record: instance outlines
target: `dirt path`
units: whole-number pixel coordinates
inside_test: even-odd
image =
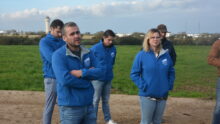
[[[0,124],[40,124],[41,122],[43,108],[44,98],[44,92],[18,91],[6,91],[0,90]],[[172,98],[174,97],[168,99],[167,107],[165,112],[164,119],[165,122],[162,124],[210,124],[213,108],[216,101],[196,99],[186,98]],[[138,96],[124,95],[115,95],[113,94],[110,101],[112,117],[119,124],[139,124],[140,119],[140,115],[139,100]],[[57,106],[56,106],[53,118],[53,124],[58,124],[59,122],[58,110]],[[98,124],[104,124],[103,117],[100,110]]]

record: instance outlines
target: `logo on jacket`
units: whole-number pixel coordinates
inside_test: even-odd
[[[111,54],[112,59],[113,58],[115,57],[115,53],[113,51]]]
[[[168,64],[167,59],[163,59],[162,62],[163,65],[167,65]]]
[[[84,64],[86,67],[90,66],[90,58],[89,57],[84,60]]]

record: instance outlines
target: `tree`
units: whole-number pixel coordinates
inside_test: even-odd
[[[102,31],[98,31],[100,32],[95,33],[93,38],[92,39],[93,42],[97,42],[101,39],[102,39],[104,32]]]

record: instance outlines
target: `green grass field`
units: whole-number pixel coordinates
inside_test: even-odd
[[[176,77],[174,89],[170,94],[171,96],[184,97],[193,97],[210,98],[214,98],[215,94],[215,84],[217,76],[215,68],[207,64],[207,60],[206,59],[210,46],[175,46],[177,54],[176,73]],[[39,53],[38,46],[0,46],[0,90],[26,90],[43,91],[43,82],[41,62]],[[133,94],[137,94],[137,89],[133,82],[130,79],[130,72],[134,57],[135,57],[136,53],[140,50],[141,46],[117,46],[117,53],[116,64],[114,69],[114,73],[115,77],[113,81],[113,93]]]

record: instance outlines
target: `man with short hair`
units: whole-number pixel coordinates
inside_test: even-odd
[[[53,20],[50,26],[50,32],[44,37],[40,40],[39,45],[40,53],[43,64],[43,70],[45,94],[45,103],[43,115],[43,124],[51,124],[51,121],[54,108],[56,101],[57,96],[56,87],[56,80],[52,67],[52,54],[59,48],[65,44],[65,43],[62,39],[62,29],[64,24],[61,20],[57,19],[56,19],[54,20]]]
[[[113,43],[116,36],[114,32],[111,30],[109,29],[105,31],[101,40],[91,48],[96,58],[97,58],[104,61],[104,65],[106,69],[105,76],[104,76],[99,80],[93,80],[92,83],[95,90],[93,101],[93,103],[97,116],[98,110],[98,109],[100,98],[102,101],[102,108],[104,116],[104,119],[107,124],[118,124],[112,120],[110,111],[110,107],[109,102],[111,89],[113,76],[113,68],[115,63],[116,53],[116,49]]]
[[[72,22],[69,22],[64,25],[63,32],[63,39],[66,43],[66,45],[62,47],[55,52],[52,57],[52,65],[57,81],[57,88],[58,102],[60,114],[60,120],[61,124],[96,124],[96,117],[93,105],[92,103],[93,99],[94,89],[91,83],[91,80],[96,80],[103,76],[103,74],[105,71],[100,60],[98,63],[92,52],[85,48],[81,46],[81,36],[80,31],[76,23]]]
[[[157,26],[157,28],[160,32],[162,39],[161,40],[163,49],[166,49],[164,50],[168,49],[170,55],[173,62],[173,64],[174,66],[176,62],[176,58],[177,56],[175,50],[171,41],[169,41],[166,37],[166,33],[168,32],[167,29],[166,25],[162,24],[161,24]]]
[[[218,71],[218,77],[216,85],[216,103],[215,108],[213,114],[212,124],[220,124],[220,40],[216,40],[218,41],[214,42],[208,56],[208,64],[212,65],[216,67],[217,67]]]

